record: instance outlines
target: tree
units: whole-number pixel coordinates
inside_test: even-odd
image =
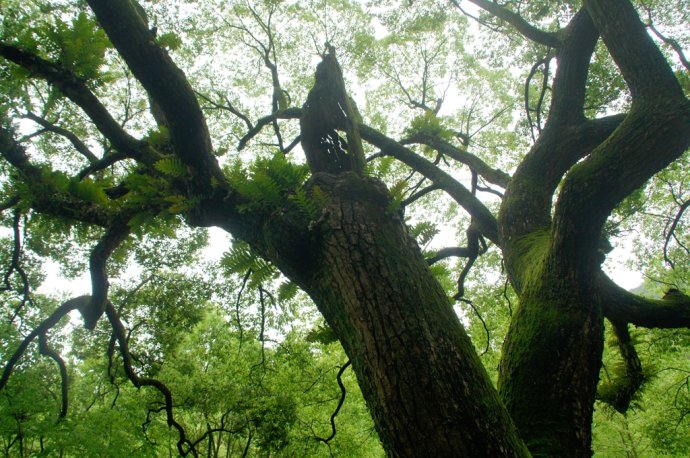
[[[476,19],[518,41],[524,57],[536,59],[525,90],[526,122],[533,139],[511,176],[471,151],[481,130],[494,120],[509,123],[509,110],[495,108],[474,132],[470,128],[482,111],[480,100],[467,111],[464,127],[441,118],[444,92],[438,81],[462,79],[456,68],[444,74],[450,55],[471,62],[450,33],[465,33],[464,3],[416,3],[380,14],[382,25],[410,25],[396,37],[381,38],[390,53],[375,53],[376,37],[355,25],[362,9],[352,3],[318,2],[297,21],[295,5],[274,1],[240,5],[211,4],[223,21],[210,27],[180,4],[150,5],[149,12],[132,0],[88,0],[89,9],[48,2],[24,5],[9,1],[0,44],[4,92],[0,150],[5,160],[5,210],[16,237],[5,280],[7,290],[16,292],[12,321],[32,313],[30,282],[21,261],[21,231],[38,227],[31,220],[54,222],[87,248],[93,293],[68,300],[25,334],[18,351],[7,361],[1,388],[31,340],[41,338],[68,311],[79,309],[87,329],[94,329],[105,314],[133,385],[155,387],[165,396],[168,425],[178,430],[180,454],[197,453],[174,413],[171,389],[157,379],[139,375],[132,361],[125,328],[109,295],[109,269],[146,233],[164,234],[180,222],[193,227],[218,227],[231,234],[239,249],[276,267],[311,298],[349,357],[385,450],[393,456],[534,456],[590,455],[592,416],[603,355],[604,317],[612,324],[628,372],[611,405],[624,411],[641,383],[628,327],[679,328],[690,326],[690,300],[680,290],[654,301],[619,288],[602,270],[616,216],[646,182],[681,158],[690,144],[687,62],[678,42],[663,35],[650,20],[649,29],[680,58],[675,72],[628,0],[591,0],[554,6],[545,1],[504,5],[480,0],[470,2],[486,11]],[[465,280],[480,255],[498,250],[518,303],[505,336],[495,389],[445,290],[428,265],[454,255],[464,258],[454,299],[465,300]],[[443,193],[469,215],[463,228],[466,246],[442,250],[425,258],[411,231],[424,235],[425,226],[407,227],[404,210],[431,193]],[[401,92],[405,104],[421,115],[400,114],[400,140],[389,137],[375,105],[360,113],[342,74],[354,66],[364,75],[378,71]],[[223,73],[196,86],[179,65],[195,53],[220,49],[227,43],[242,43],[271,75],[264,91],[253,86],[257,73],[246,55],[219,54],[229,69],[244,77],[246,94],[232,98]],[[320,55],[313,86],[306,95],[305,74],[280,74],[291,51],[293,69],[306,62],[303,31],[307,30]],[[688,251],[681,241],[687,200],[681,200],[666,241],[676,240],[686,260]],[[228,155],[226,142],[234,135],[258,157],[250,166],[241,154]],[[256,120],[247,105],[266,94],[271,112]],[[400,61],[411,56],[417,50],[423,73],[417,79]],[[263,149],[255,144],[267,125],[272,127],[270,146]],[[168,6],[190,18],[175,31]],[[607,76],[619,72],[624,91],[605,87]],[[389,180],[404,169],[410,174],[389,188],[375,174]],[[21,138],[25,119],[41,129]],[[211,114],[214,110],[235,117],[233,125]],[[469,186],[453,171],[466,166]],[[280,13],[295,21],[275,25]],[[297,152],[298,135],[308,167]],[[194,42],[180,49],[183,34]],[[542,85],[531,82],[541,68]],[[558,64],[551,79],[550,62]],[[686,175],[680,170],[672,185]]]

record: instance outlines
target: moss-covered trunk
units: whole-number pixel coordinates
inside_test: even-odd
[[[546,256],[550,238],[542,235],[529,237],[532,249],[523,253],[524,261],[516,265],[522,275],[519,306],[513,317],[504,346],[499,372],[499,392],[533,456],[561,456],[586,457],[591,455],[591,424],[603,344],[603,319],[601,307],[578,273],[565,271]]]

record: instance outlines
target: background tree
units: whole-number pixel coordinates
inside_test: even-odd
[[[114,387],[123,375],[136,387],[153,387],[180,454],[198,454],[203,440],[209,452],[240,438],[264,451],[286,448],[299,412],[297,399],[263,386],[251,367],[235,376],[235,351],[270,368],[268,332],[273,324],[285,334],[285,310],[270,312],[300,289],[308,295],[327,324],[310,335],[332,332],[340,342],[351,365],[385,451],[390,455],[546,456],[591,454],[595,399],[625,413],[647,378],[630,328],[688,328],[690,301],[685,294],[687,257],[684,153],[690,144],[690,114],[683,6],[591,0],[580,3],[516,2],[503,5],[484,1],[459,2],[381,3],[366,12],[357,3],[226,2],[138,4],[130,0],[67,5],[57,2],[5,2],[0,47],[3,92],[0,152],[4,158],[4,219],[11,232],[5,280],[8,350],[0,388],[28,361],[22,358],[31,342],[56,365],[66,388],[66,366],[49,337],[64,316],[77,309],[108,355],[107,374]],[[628,227],[657,228],[656,214],[663,223],[661,242],[635,248],[661,254],[668,289],[659,300],[631,293],[616,285],[602,267],[613,241]],[[191,262],[204,234],[164,254],[162,240],[180,238],[188,227],[217,227],[232,235],[233,247],[223,258],[223,274],[202,280],[177,267]],[[58,259],[68,272],[90,271],[91,293],[53,305],[34,293],[42,256]],[[479,299],[495,292],[475,267],[494,273],[501,262],[508,282],[501,290],[511,307],[489,328]],[[490,370],[497,366],[496,390],[451,301],[480,316],[460,314],[472,327],[482,322],[481,344]],[[204,308],[234,289],[252,294],[255,310],[227,309],[221,314]],[[607,318],[621,368],[607,373],[598,395]],[[198,399],[181,409],[173,390],[190,395],[207,387],[209,398],[229,400],[224,413]],[[133,263],[139,270],[128,294],[109,285]],[[444,226],[457,236],[458,246],[427,245]],[[221,338],[216,326],[223,316],[234,320],[235,331]],[[473,47],[470,35],[480,35],[492,46]],[[257,404],[242,405],[240,385]],[[256,318],[254,330],[245,327],[248,313]],[[661,265],[648,256],[650,273]],[[122,359],[115,374],[115,349]],[[178,383],[193,373],[191,386]],[[512,77],[525,69],[522,82]]]

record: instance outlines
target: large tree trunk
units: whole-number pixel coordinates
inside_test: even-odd
[[[431,273],[416,243],[409,235],[398,213],[390,209],[390,198],[384,186],[377,181],[348,172],[340,175],[317,174],[309,185],[318,187],[329,200],[315,229],[319,233],[308,250],[275,253],[274,258],[310,295],[339,338],[351,361],[384,447],[391,456],[528,456],[527,452],[445,293]],[[273,247],[285,247],[289,237],[283,225],[282,237],[274,242]],[[276,226],[270,233],[281,230]]]
[[[513,319],[505,342],[499,373],[499,391],[533,456],[590,456],[592,413],[601,360],[605,298],[613,297],[610,287],[601,282],[602,230],[608,216],[623,199],[682,153],[690,142],[690,107],[669,67],[650,39],[630,3],[625,0],[589,0],[571,23],[558,51],[558,70],[554,81],[552,102],[547,123],[537,142],[514,174],[502,204],[499,223],[508,275],[520,299],[520,305]],[[588,63],[599,33],[629,85],[633,101],[627,116],[585,120],[583,109]],[[551,198],[559,185],[558,199],[554,210]]]

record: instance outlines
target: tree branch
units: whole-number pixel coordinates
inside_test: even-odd
[[[133,368],[131,355],[128,346],[126,335],[126,331],[115,309],[111,303],[107,301],[105,312],[111,324],[114,333],[118,342],[123,362],[125,373],[134,386],[138,388],[145,386],[151,386],[157,389],[165,397],[165,407],[167,418],[167,424],[177,430],[179,435],[179,439],[177,443],[177,449],[181,456],[185,456],[190,452],[197,456],[196,450],[193,444],[187,438],[183,426],[174,419],[172,394],[165,384],[156,379],[142,378],[137,375]],[[185,444],[189,446],[189,450],[184,449]]]
[[[612,327],[617,339],[619,350],[624,363],[625,371],[616,385],[616,389],[611,399],[606,401],[610,403],[617,411],[623,414],[627,411],[634,396],[641,386],[644,380],[644,376],[640,360],[632,341],[627,323],[621,323],[611,322]]]
[[[645,298],[631,293],[620,287],[604,274],[600,272],[596,279],[597,290],[602,299],[602,305],[604,314],[610,321],[622,324],[628,323],[647,328],[676,328],[683,327],[690,328],[690,297],[683,295],[667,295],[665,299],[658,300]]]
[[[30,112],[27,112],[24,117],[33,121],[40,125],[46,130],[62,136],[71,142],[75,149],[87,159],[90,163],[94,163],[98,161],[97,156],[93,153],[90,150],[75,134],[50,122],[45,119]]]
[[[52,194],[33,192],[30,199],[33,207],[36,211],[98,225],[102,227],[108,226],[111,216],[109,210],[97,205],[85,202],[63,192],[54,189]],[[30,162],[23,146],[16,142],[10,129],[5,127],[2,119],[0,119],[0,153],[7,161],[24,175],[29,186],[45,187],[51,185],[44,182],[42,170]]]
[[[61,419],[66,417],[68,409],[68,386],[69,382],[66,365],[62,358],[48,343],[46,333],[43,332],[39,334],[39,350],[40,354],[47,356],[54,360],[59,367],[61,379],[61,408],[59,418]]]
[[[491,14],[497,18],[503,20],[511,25],[526,38],[537,43],[545,45],[554,48],[558,48],[561,44],[561,39],[558,34],[544,31],[537,28],[528,23],[524,18],[495,2],[484,0],[469,0],[473,3]],[[460,8],[459,3],[455,0],[451,0],[456,7]]]
[[[44,334],[53,327],[65,316],[73,310],[88,307],[91,298],[87,295],[68,300],[58,307],[53,313],[26,336],[15,351],[6,364],[0,382],[0,391],[5,387],[15,366],[23,355],[31,342],[38,336]]]
[[[361,123],[359,129],[363,139],[381,149],[384,154],[392,156],[409,166],[433,182],[447,193],[471,215],[475,218],[477,227],[483,235],[493,242],[500,246],[496,219],[491,213],[469,190],[448,174],[427,160],[419,156],[407,148],[377,131]]]
[[[82,315],[87,329],[92,330],[95,328],[97,322],[105,310],[108,299],[107,298],[109,285],[106,267],[106,263],[113,251],[126,239],[130,232],[127,222],[119,222],[108,228],[103,236],[95,246],[90,256],[90,271],[92,287],[92,296],[90,306],[82,310]]]
[[[478,157],[465,151],[434,135],[431,135],[423,132],[419,132],[412,136],[399,142],[403,145],[414,143],[419,143],[428,146],[442,154],[468,166],[490,183],[506,188],[510,180],[510,175],[500,170],[491,167]]]
[[[342,376],[345,370],[351,365],[351,361],[349,359],[339,370],[336,377],[341,393],[337,406],[335,410],[332,414],[330,418],[331,428],[331,434],[326,438],[316,437],[316,439],[327,444],[334,438],[336,434],[336,430],[335,419],[343,405],[345,400],[346,394],[346,389],[342,381]]]
[[[88,2],[104,30],[135,76],[139,80],[153,100],[159,105],[169,125],[170,135],[175,152],[185,164],[190,167],[193,176],[190,182],[195,192],[205,196],[213,195],[214,187],[211,178],[215,178],[216,185],[227,187],[226,179],[223,174],[214,155],[210,136],[204,117],[194,92],[181,69],[174,63],[165,50],[156,43],[144,19],[137,12],[135,4],[140,7],[134,0],[89,0]]]
[[[690,103],[686,100],[672,71],[640,21],[632,5],[626,0],[591,0],[585,3],[605,43],[627,82],[633,98],[631,110],[619,127],[585,160],[573,167],[565,179],[554,214],[554,237],[553,257],[565,259],[586,276],[596,271],[597,247],[602,226],[613,209],[628,195],[682,154],[690,144]]]
[[[240,141],[238,145],[238,151],[244,149],[250,140],[260,133],[261,130],[267,125],[278,119],[299,119],[302,114],[302,108],[293,107],[284,110],[275,112],[267,116],[258,119],[254,127],[249,130]]]
[[[117,149],[133,157],[141,159],[145,156],[144,143],[129,135],[111,115],[98,99],[89,89],[86,84],[72,73],[56,64],[41,58],[31,53],[0,42],[0,55],[26,69],[32,74],[44,79],[60,90],[64,95],[81,108],[94,123],[97,128],[113,145]]]

